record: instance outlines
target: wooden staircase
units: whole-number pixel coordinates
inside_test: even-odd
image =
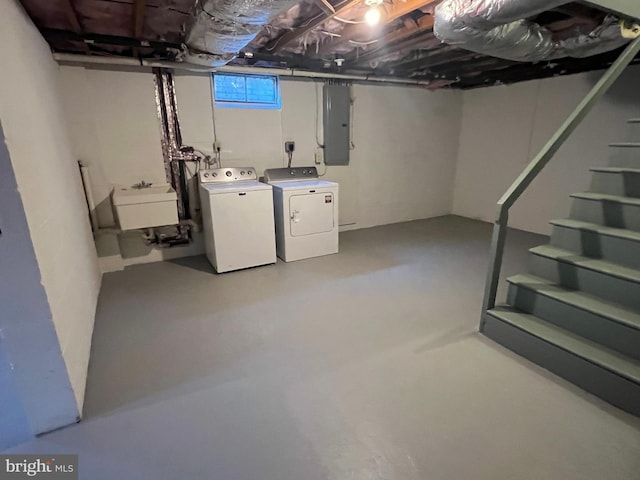
[[[573,203],[569,219],[552,220],[551,244],[530,249],[530,273],[510,277],[507,302],[485,312],[482,332],[497,342],[584,389],[629,412],[640,416],[640,142],[611,143],[612,154],[609,167],[593,167],[590,191],[571,195]],[[640,119],[633,119],[628,122],[631,139],[640,139]]]

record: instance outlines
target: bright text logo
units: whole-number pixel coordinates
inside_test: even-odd
[[[77,480],[78,462],[78,455],[0,455],[0,480],[40,479],[57,480]]]

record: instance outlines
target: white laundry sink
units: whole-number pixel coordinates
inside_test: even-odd
[[[178,223],[177,202],[177,196],[175,191],[169,184],[159,184],[141,188],[116,186],[112,195],[112,199],[117,219],[121,230],[130,230],[148,228],[169,225],[174,225]]]

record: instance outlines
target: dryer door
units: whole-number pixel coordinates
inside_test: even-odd
[[[335,201],[333,193],[329,191],[315,193],[297,194],[292,195],[289,200],[290,214],[290,232],[293,237],[309,235],[328,232],[334,229],[334,215]]]

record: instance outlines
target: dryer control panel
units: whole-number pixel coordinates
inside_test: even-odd
[[[264,179],[266,182],[279,181],[304,180],[315,179],[319,178],[316,166],[310,166],[308,167],[276,168],[277,169],[266,169],[264,173]]]
[[[225,183],[248,180],[257,180],[257,175],[254,168],[250,167],[245,167],[239,168],[233,167],[235,168],[222,168],[201,170],[199,173],[199,177],[200,183]]]

